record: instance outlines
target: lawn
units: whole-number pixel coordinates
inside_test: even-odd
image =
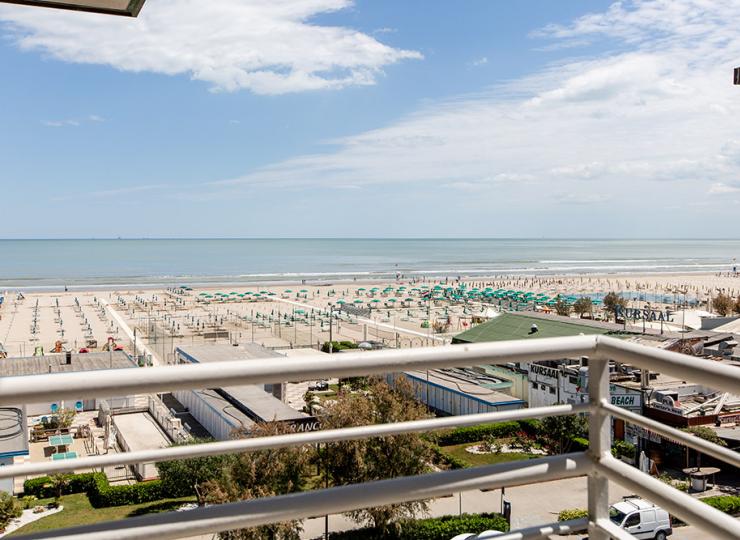
[[[185,503],[195,502],[195,497],[190,497],[175,499],[165,499],[158,501],[136,505],[112,507],[96,509],[91,506],[86,494],[74,494],[61,497],[61,504],[65,507],[62,511],[29,524],[14,532],[7,537],[17,536],[60,528],[91,524],[106,521],[123,519],[129,517],[173,510]],[[48,504],[52,499],[39,500],[37,504]]]
[[[531,459],[537,457],[542,457],[531,454],[520,453],[478,454],[469,453],[464,449],[477,443],[465,443],[463,444],[446,446],[440,447],[444,452],[452,456],[473,466],[488,465],[507,462]]]

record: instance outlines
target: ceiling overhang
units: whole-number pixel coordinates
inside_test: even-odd
[[[54,8],[123,16],[136,17],[141,9],[146,0],[0,0],[0,3],[7,3],[50,8]]]

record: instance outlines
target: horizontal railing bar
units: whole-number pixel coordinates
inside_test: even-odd
[[[740,538],[740,521],[680,491],[610,456],[605,456],[595,463],[595,469],[614,481],[662,507],[685,521],[710,534],[710,538],[723,539],[729,539]]]
[[[43,403],[47,401],[98,397],[102,398],[140,393],[153,393],[184,389],[217,388],[223,386],[272,383],[279,381],[313,380],[332,377],[365,376],[369,374],[396,373],[411,370],[451,367],[464,367],[482,364],[503,364],[511,362],[525,362],[594,354],[596,341],[594,336],[573,336],[522,341],[507,341],[492,343],[464,344],[414,349],[403,349],[327,355],[318,353],[312,356],[271,358],[182,365],[7,377],[0,378],[0,406],[12,406],[21,403]]]
[[[715,389],[737,394],[740,385],[740,369],[707,359],[693,357],[679,353],[645,346],[606,336],[596,336],[598,355],[623,363],[630,363],[655,372],[665,373],[695,382],[700,382]]]
[[[598,520],[596,523],[597,528],[598,528],[609,534],[612,539],[619,540],[636,540],[636,537],[631,534],[625,530],[615,524],[608,519]]]
[[[618,418],[651,430],[663,436],[682,443],[698,451],[740,468],[740,453],[720,446],[690,434],[645,417],[607,403],[603,403],[602,407]]]
[[[20,537],[20,539],[51,538],[70,540],[128,540],[149,539],[166,540],[307,518],[390,504],[435,498],[458,492],[516,486],[582,476],[593,470],[593,461],[583,452],[522,461],[371,482],[200,508],[183,512],[174,512],[129,518],[125,520],[39,533]]]
[[[491,538],[491,540],[527,540],[546,539],[555,534],[560,535],[566,535],[575,533],[586,530],[588,525],[588,521],[585,517],[584,519],[572,520],[541,525],[534,526],[511,531]]]
[[[574,405],[566,404],[553,406],[428,419],[387,424],[370,425],[302,433],[298,433],[197,444],[84,457],[68,460],[19,464],[0,467],[0,479],[33,475],[69,472],[83,469],[167,461],[240,452],[251,452],[261,450],[320,443],[351,440],[416,432],[428,432],[437,430],[490,423],[563,415],[588,413],[591,409],[591,405],[585,404]]]

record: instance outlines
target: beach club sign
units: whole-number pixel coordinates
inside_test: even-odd
[[[673,322],[672,315],[666,310],[665,312],[651,309],[638,309],[628,308],[618,305],[615,308],[615,314],[617,318],[622,318],[626,320],[638,320],[668,322]]]

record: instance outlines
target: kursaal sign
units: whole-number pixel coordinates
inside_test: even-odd
[[[650,321],[673,322],[672,314],[668,310],[664,311],[649,309],[639,309],[627,308],[618,305],[615,309],[615,314],[617,318],[622,318],[626,320],[643,320]]]

